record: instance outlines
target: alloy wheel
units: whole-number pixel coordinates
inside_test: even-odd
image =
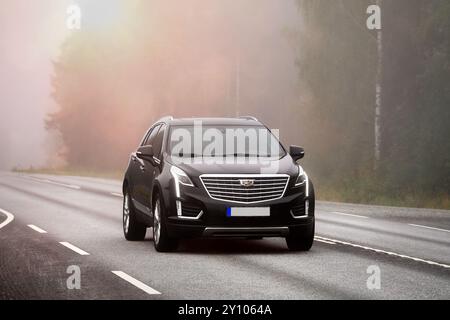
[[[129,197],[128,192],[126,195],[125,193],[123,208],[123,227],[125,234],[128,234],[130,219],[130,208]]]
[[[161,216],[160,203],[159,199],[157,200],[156,200],[154,208],[154,216],[153,235],[154,241],[157,245],[159,243],[161,230]]]

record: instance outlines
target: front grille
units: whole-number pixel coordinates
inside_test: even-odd
[[[201,175],[201,179],[204,186],[211,198],[218,200],[246,204],[256,203],[280,199],[284,195],[289,179],[289,175]]]

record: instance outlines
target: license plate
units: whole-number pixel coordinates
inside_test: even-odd
[[[231,207],[227,208],[227,216],[230,217],[270,217],[270,207]]]

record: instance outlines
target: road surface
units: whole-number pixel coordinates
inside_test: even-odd
[[[450,299],[450,211],[382,207],[319,202],[316,209],[317,223],[317,237],[312,250],[307,253],[292,253],[287,250],[284,239],[244,240],[191,240],[183,242],[179,251],[174,253],[156,253],[151,239],[152,231],[148,229],[146,241],[129,243],[122,237],[121,181],[93,178],[23,174],[3,172],[0,176],[0,299],[259,299]]]

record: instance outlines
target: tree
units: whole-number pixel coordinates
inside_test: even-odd
[[[367,1],[346,1],[344,6],[340,1],[308,0],[300,0],[299,4],[303,19],[299,41],[300,45],[298,63],[303,92],[308,100],[302,107],[302,117],[309,119],[303,133],[311,143],[308,147],[311,157],[309,163],[320,180],[325,179],[338,181],[345,177],[357,175],[364,171],[373,158],[373,131],[372,126],[374,115],[373,89],[375,85],[376,42],[365,27]]]
[[[367,189],[393,197],[420,196],[427,193],[428,198],[438,194],[448,198],[450,187],[450,142],[449,75],[450,3],[445,0],[382,0],[382,33],[368,33],[362,16],[370,2],[349,0],[335,1],[299,0],[300,10],[304,18],[299,42],[302,46],[299,55],[300,78],[303,82],[302,90],[306,89],[310,99],[302,107],[310,121],[305,133],[312,142],[313,153],[312,166],[320,181],[335,181],[341,187],[345,181],[352,181],[347,186],[357,185],[354,193],[370,194]],[[375,132],[371,132],[369,123],[375,119]],[[366,164],[377,163],[376,173]],[[374,153],[367,150],[376,140]],[[376,87],[377,99],[373,99],[373,87]]]

